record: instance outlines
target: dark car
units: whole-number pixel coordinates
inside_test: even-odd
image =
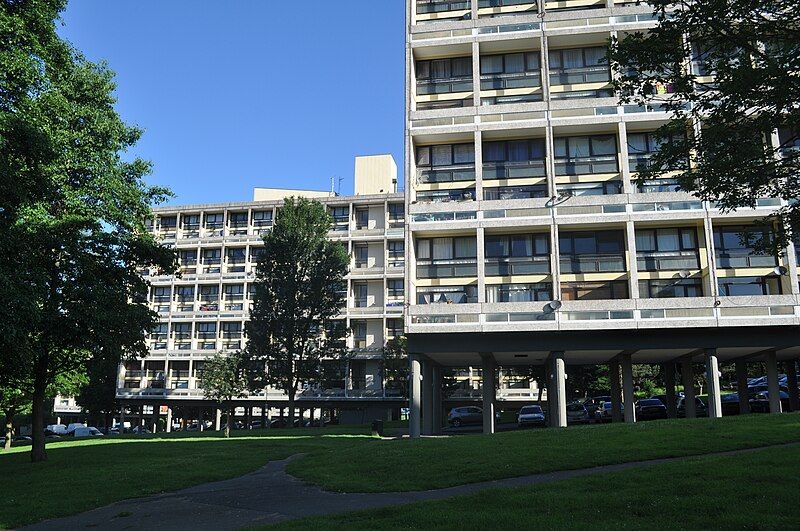
[[[448,415],[448,423],[454,427],[459,427],[463,425],[475,425],[483,423],[483,411],[481,408],[474,406],[466,406],[451,409]]]
[[[590,416],[586,407],[581,403],[573,403],[566,406],[567,422],[569,424],[579,424],[588,423],[590,420]]]
[[[285,428],[289,427],[288,418],[284,417],[280,417],[273,420],[269,423],[270,428]],[[294,427],[300,427],[300,418],[295,418],[293,422]]]
[[[708,416],[708,408],[706,404],[701,400],[697,397],[695,397],[695,417],[704,417]],[[685,396],[680,396],[677,401],[677,416],[680,418],[686,418]]]
[[[740,414],[739,396],[738,393],[729,393],[721,396],[721,407],[722,415],[725,416],[736,415]]]
[[[749,397],[750,410],[754,413],[770,413],[769,396],[769,391],[764,391],[751,394]],[[779,393],[782,409],[782,411],[786,411],[789,405],[789,396],[785,391],[780,391]]]
[[[638,400],[635,404],[636,421],[640,420],[667,419],[667,408],[661,400],[654,398]]]

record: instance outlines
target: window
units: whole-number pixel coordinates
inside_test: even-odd
[[[400,220],[404,219],[404,203],[389,203],[388,206],[389,220]]]
[[[203,249],[202,253],[203,264],[219,264],[221,259],[221,249]]]
[[[224,215],[221,213],[213,213],[209,214],[205,214],[204,219],[205,228],[210,229],[215,229],[222,228],[223,226]]]
[[[397,241],[388,241],[387,244],[389,267],[402,267],[405,261],[405,245],[404,241],[401,240]]]
[[[580,183],[560,184],[556,185],[559,192],[565,192],[574,197],[591,196],[606,195],[610,195],[622,193],[622,182],[615,180],[611,181],[590,183]]]
[[[216,304],[219,299],[219,285],[203,285],[199,287],[199,298],[201,302],[209,304],[201,306],[201,311],[205,311],[216,310]]]
[[[404,280],[400,279],[388,279],[387,282],[388,297],[400,298],[404,297]]]
[[[346,223],[349,219],[349,208],[345,206],[343,207],[333,207],[330,211],[332,216],[337,223],[342,222]]]
[[[618,173],[616,139],[615,135],[598,135],[596,136],[561,137],[554,139],[554,148],[556,171],[556,176],[607,173]]]
[[[753,267],[773,267],[777,265],[778,261],[776,256],[756,252],[756,247],[767,246],[771,244],[773,237],[771,232],[765,228],[749,226],[720,226],[714,228],[713,235],[717,267],[722,268]]]
[[[242,334],[242,322],[221,322],[222,337],[226,339],[237,339],[241,338]]]
[[[535,234],[533,235],[514,235],[486,236],[485,241],[485,252],[487,258],[503,258],[518,257],[549,256],[549,237],[545,234]]]
[[[417,303],[422,305],[429,304],[443,303],[448,304],[477,303],[477,286],[438,286],[434,287],[417,287]]]
[[[481,88],[485,90],[530,87],[540,87],[540,57],[539,52],[528,52],[501,55],[481,56]],[[541,96],[537,94],[537,99],[541,101]]]
[[[227,261],[230,263],[234,263],[238,264],[246,262],[246,255],[245,248],[228,248],[226,251]]]
[[[780,277],[776,276],[770,276],[768,277],[731,277],[721,278],[718,280],[719,292],[721,296],[743,296],[766,295],[778,295],[782,294],[782,289]]]
[[[518,199],[541,198],[548,197],[547,185],[528,185],[526,186],[513,186],[484,188],[484,200],[501,200]]]
[[[190,302],[194,300],[194,286],[175,286],[175,300],[179,302]]]
[[[597,231],[593,232],[565,232],[560,234],[559,239],[559,247],[561,255],[600,254],[610,254],[623,253],[625,249],[624,236],[621,231]]]
[[[615,299],[624,299],[628,298],[628,283],[625,281],[610,281],[608,282],[567,282],[561,284],[561,296],[563,300],[592,300]]]
[[[428,81],[447,80],[453,78],[471,78],[472,74],[472,57],[457,57],[455,58],[449,58],[430,60],[417,61],[416,66],[416,79],[419,81]]]
[[[636,231],[636,244],[637,252],[661,252],[674,251],[697,250],[696,230],[692,228],[675,229],[641,229]]]
[[[701,279],[694,279],[688,278],[676,280],[669,279],[663,280],[659,279],[645,280],[639,281],[639,290],[641,298],[662,298],[685,297],[703,297],[702,283]]]
[[[354,245],[354,251],[355,263],[356,267],[368,267],[368,245]]]
[[[250,262],[257,263],[265,254],[266,249],[262,246],[257,247],[250,247]]]
[[[544,301],[551,300],[552,284],[548,283],[532,283],[528,284],[512,284],[486,285],[486,303],[492,303],[515,302],[523,302]]]
[[[421,146],[417,148],[417,166],[420,168],[427,167],[432,168],[449,166],[461,164],[474,164],[475,159],[474,148],[474,144],[468,144],[443,145],[427,146]]]
[[[484,163],[489,162],[513,162],[536,161],[545,160],[545,143],[544,139],[528,139],[526,140],[498,141],[484,142],[482,146]]]
[[[685,141],[685,135],[671,135],[665,139],[661,139],[653,132],[646,133],[627,133],[629,167],[631,172],[637,172],[643,167],[649,166],[652,155],[660,150],[661,146],[669,143]],[[688,163],[688,155],[686,163],[673,168],[666,168],[663,170],[676,170],[685,168]]]
[[[152,298],[154,303],[170,302],[171,298],[171,288],[167,286],[168,287],[152,287]]]
[[[216,339],[216,335],[217,325],[215,322],[209,323],[200,322],[196,324],[197,336],[200,339]]]
[[[160,217],[159,220],[160,227],[165,230],[174,230],[177,226],[177,216],[170,216],[166,217]]]
[[[199,230],[200,222],[200,216],[197,214],[183,214],[181,217],[181,222],[183,230],[194,231]]]
[[[232,212],[228,214],[229,226],[237,228],[246,227],[248,224],[248,212]]]
[[[602,46],[595,47],[555,50],[549,50],[549,67],[552,72],[565,71],[573,69],[593,68],[601,70],[608,70],[608,63],[606,59],[606,48]],[[608,79],[608,77],[598,79],[592,78],[593,81],[600,81]]]
[[[364,229],[368,228],[369,224],[369,208],[358,208],[355,210],[356,226],[357,229]]]
[[[165,323],[159,323],[152,328],[150,335],[151,339],[160,341],[161,340],[166,340],[168,332],[168,325]]]
[[[181,250],[179,253],[179,259],[181,266],[192,266],[196,265],[197,261],[197,250]]]
[[[192,323],[172,323],[172,331],[174,340],[179,341],[185,341],[191,339],[192,329]]]
[[[244,284],[229,284],[224,286],[224,295],[226,300],[242,300],[244,296]]]
[[[273,222],[273,211],[269,210],[265,211],[253,211],[253,224],[258,227],[263,226],[271,226]]]
[[[387,320],[387,335],[390,337],[398,337],[403,335],[403,319],[399,318],[391,318]]]
[[[353,285],[355,307],[366,307],[368,300],[368,285],[365,283],[357,283]]]

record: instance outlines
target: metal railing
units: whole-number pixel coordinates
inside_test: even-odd
[[[625,255],[621,253],[610,253],[608,254],[562,255],[560,261],[561,273],[611,272],[625,272]]]
[[[550,263],[549,256],[534,256],[536,257],[516,258],[502,258],[498,259],[492,258],[485,259],[485,275],[490,276],[524,275],[531,274],[546,274],[550,273]]]

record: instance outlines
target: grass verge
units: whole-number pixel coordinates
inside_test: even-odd
[[[800,513],[797,509],[797,498],[800,491],[800,447],[762,450],[756,453],[725,457],[697,457],[684,462],[658,465],[640,469],[576,478],[532,487],[496,489],[440,501],[418,503],[395,507],[298,520],[281,525],[280,529],[402,529],[511,529],[515,528],[572,529],[800,529]]]
[[[718,419],[670,420],[643,422],[632,425],[620,424],[576,426],[565,429],[537,429],[499,433],[492,436],[474,435],[416,440],[379,441],[367,452],[359,445],[317,451],[289,465],[288,470],[291,474],[331,490],[354,492],[376,492],[422,490],[531,474],[663,457],[696,455],[736,449],[800,441],[800,412],[778,415],[747,415]]]

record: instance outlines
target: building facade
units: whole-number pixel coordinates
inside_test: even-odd
[[[397,193],[397,169],[391,155],[356,158],[355,195],[341,196],[328,192],[255,188],[253,202],[193,205],[157,208],[150,229],[163,242],[177,251],[181,275],[163,274],[155,269],[143,272],[150,282],[148,305],[159,314],[160,323],[148,338],[149,354],[146,358],[126,361],[120,366],[117,395],[128,415],[149,427],[153,419],[168,415],[168,425],[213,419],[213,404],[204,398],[202,383],[203,362],[214,353],[241,350],[246,340],[244,332],[251,302],[256,263],[263,246],[262,236],[269,231],[285,196],[311,197],[324,204],[335,221],[329,237],[345,245],[351,257],[350,271],[346,278],[347,304],[340,315],[352,332],[347,341],[352,353],[341,379],[324,387],[304,388],[297,399],[301,411],[327,407],[350,411],[357,421],[360,415],[372,417],[400,407],[402,393],[384,385],[381,363],[384,344],[403,333],[404,283],[404,242],[405,210],[403,193]],[[240,400],[240,417],[260,418],[281,411],[287,399],[282,391],[269,389]]]
[[[728,213],[677,189],[673,171],[656,180],[638,183],[636,171],[659,147],[653,132],[669,119],[655,95],[650,106],[619,105],[605,57],[607,40],[655,25],[650,6],[611,0],[407,0],[406,163],[407,249],[406,292],[409,303],[405,324],[412,361],[411,434],[434,433],[441,427],[441,375],[448,367],[483,367],[484,431],[492,431],[497,368],[547,365],[548,390],[555,390],[549,416],[556,425],[566,424],[564,388],[565,364],[611,364],[624,378],[611,378],[616,412],[624,395],[626,420],[633,420],[632,363],[667,363],[674,381],[677,365],[690,383],[692,362],[705,361],[712,388],[719,362],[766,360],[769,374],[776,373],[776,360],[795,360],[798,355],[798,273],[793,245],[777,256],[753,254],[753,242],[771,235],[758,233],[742,242],[743,229],[781,206],[781,199],[762,198],[755,209]],[[700,68],[687,56],[687,68]]]

